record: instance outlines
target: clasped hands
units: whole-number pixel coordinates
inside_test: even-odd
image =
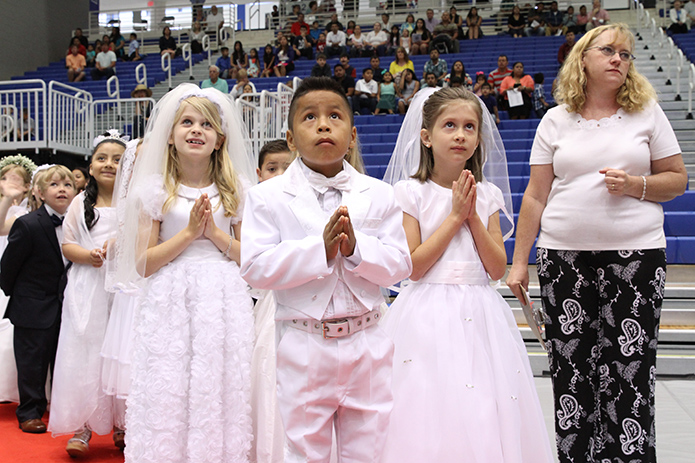
[[[334,259],[339,252],[346,257],[350,257],[354,252],[356,241],[354,230],[352,225],[347,206],[340,206],[332,215],[324,229],[323,238],[327,261]]]
[[[208,196],[205,192],[196,200],[190,212],[189,221],[187,228],[193,240],[202,236],[211,239],[215,230],[217,227],[212,217],[212,207]]]

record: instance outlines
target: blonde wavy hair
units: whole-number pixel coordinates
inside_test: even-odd
[[[587,79],[582,61],[584,54],[587,50],[602,33],[610,31],[615,31],[615,41],[624,41],[628,43],[632,52],[635,43],[634,36],[625,23],[615,23],[595,28],[589,31],[575,44],[565,62],[560,70],[554,95],[556,102],[567,104],[569,112],[579,112],[583,109],[586,102],[586,89]],[[648,102],[657,99],[656,91],[647,79],[636,70],[634,62],[630,61],[625,83],[617,90],[616,101],[625,112],[632,113],[641,111]]]
[[[239,181],[228,155],[226,136],[223,131],[221,117],[215,104],[207,98],[193,96],[184,100],[179,107],[174,118],[174,126],[179,122],[186,105],[201,113],[206,120],[211,124],[219,139],[223,140],[220,148],[213,151],[208,168],[208,178],[217,185],[220,196],[220,202],[217,207],[221,204],[227,217],[235,216],[240,201],[239,186]],[[180,183],[182,171],[179,158],[174,144],[169,144],[164,170],[165,174],[164,185],[167,196],[163,209],[165,213],[175,201]]]

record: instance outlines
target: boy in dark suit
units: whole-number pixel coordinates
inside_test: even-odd
[[[75,195],[74,178],[70,170],[64,166],[54,166],[36,175],[41,175],[37,182],[43,204],[38,210],[21,217],[17,218],[10,231],[7,247],[0,262],[0,287],[10,298],[5,315],[14,324],[14,350],[17,369],[20,400],[16,413],[21,431],[32,433],[42,433],[46,431],[46,426],[41,419],[46,410],[45,386],[49,367],[53,367],[59,334],[65,277],[65,265],[60,246],[62,238],[62,219]]]

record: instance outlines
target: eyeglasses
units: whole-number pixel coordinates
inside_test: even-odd
[[[627,51],[623,51],[619,52],[615,50],[609,46],[593,46],[595,47],[590,47],[585,50],[586,51],[594,49],[598,49],[602,54],[608,57],[612,57],[612,56],[617,53],[622,62],[626,62],[637,59],[636,57]]]

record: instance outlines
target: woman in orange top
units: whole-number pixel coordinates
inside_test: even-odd
[[[508,108],[508,112],[511,119],[528,119],[531,108],[531,97],[534,87],[534,82],[532,76],[524,74],[524,65],[520,62],[516,62],[513,67],[512,74],[504,78],[500,85],[500,95],[504,96],[505,100],[508,100],[507,92],[512,89],[516,89],[521,92],[523,99],[523,105]]]

